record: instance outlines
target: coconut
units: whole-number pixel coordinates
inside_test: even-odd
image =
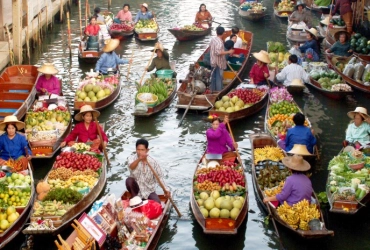
[[[226,112],[230,112],[228,113],[233,112],[235,111],[234,107],[228,107],[226,110]]]
[[[226,95],[222,97],[222,101],[225,102],[227,102],[231,99]]]
[[[93,90],[93,85],[89,83],[90,84],[85,85],[84,88],[84,92],[88,93],[88,92]]]
[[[229,106],[230,108],[230,103],[228,101],[223,103],[223,106],[226,110]]]
[[[220,111],[224,111],[227,110],[223,107],[220,107],[219,110]]]
[[[220,208],[221,206],[221,210],[222,209],[232,210],[233,209],[233,205],[231,200],[223,200],[221,203]]]
[[[234,104],[239,100],[238,96],[234,96],[231,98],[231,102]]]
[[[93,91],[89,91],[87,95],[90,99],[95,96],[95,92]]]
[[[230,216],[230,211],[226,209],[222,209],[220,212],[220,218],[229,218]]]
[[[200,209],[201,213],[203,214],[204,218],[207,218],[209,215],[208,210],[203,207],[203,208]]]
[[[240,209],[236,208],[233,208],[230,212],[230,218],[235,220],[238,216],[240,212]]]
[[[204,192],[200,193],[199,197],[204,200],[207,200],[209,197],[208,193]]]
[[[209,213],[210,217],[213,218],[219,218],[220,214],[220,210],[218,208],[214,207],[214,209],[213,207]]]
[[[225,199],[222,195],[222,197],[217,198],[215,202],[215,206],[218,208],[221,208],[221,202]]]
[[[108,96],[111,94],[111,90],[107,88],[105,90],[104,88],[105,95]]]
[[[101,87],[97,85],[93,86],[92,90],[94,93],[98,93],[101,89]]]
[[[215,103],[215,107],[218,109],[223,106],[223,102],[222,101],[218,101]]]
[[[204,203],[204,207],[208,210],[212,210],[210,209],[214,208],[215,204],[213,199],[212,198],[208,198]]]

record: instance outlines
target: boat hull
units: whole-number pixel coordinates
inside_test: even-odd
[[[343,99],[348,95],[352,95],[353,93],[353,91],[330,91],[322,88],[320,84],[316,81],[314,79],[310,78],[310,81],[307,85],[319,92],[323,95],[331,99],[335,100],[339,100]]]
[[[245,11],[239,8],[239,12],[238,13],[240,17],[249,21],[259,21],[263,19],[266,15],[266,11],[260,11],[256,12],[250,11]]]
[[[188,41],[197,39],[205,36],[211,33],[212,28],[211,27],[207,29],[202,31],[193,31],[174,29],[168,29],[169,32],[176,37],[177,40],[182,41]]]

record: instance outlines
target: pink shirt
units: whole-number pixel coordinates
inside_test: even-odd
[[[132,22],[132,15],[130,11],[125,12],[122,10],[120,10],[117,15],[116,18],[120,19],[122,21],[127,21]]]
[[[60,95],[61,91],[61,88],[60,83],[58,78],[52,75],[50,79],[48,81],[45,76],[46,75],[41,75],[38,80],[36,84],[36,88],[37,92],[44,94],[46,94],[46,92],[43,92],[42,89],[46,89],[47,93],[51,94],[55,94]]]

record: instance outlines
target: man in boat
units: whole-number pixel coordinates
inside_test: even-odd
[[[242,48],[243,46],[243,42],[242,38],[241,38],[238,36],[239,32],[239,28],[235,26],[236,27],[233,27],[231,31],[232,33],[232,35],[236,35],[237,38],[234,45],[234,48]],[[228,37],[224,40],[226,41],[230,39],[230,37]]]
[[[163,174],[161,169],[159,165],[153,158],[148,155],[149,149],[148,147],[149,145],[148,141],[144,139],[139,139],[136,143],[136,153],[128,157],[128,163],[130,172],[130,176],[126,180],[126,188],[131,195],[131,197],[139,196],[143,199],[149,199],[161,203],[158,194],[155,192],[156,190],[157,181],[155,176],[148,165],[150,165],[156,173],[161,181],[163,178]],[[165,197],[170,197],[170,193],[167,188],[165,192]]]
[[[282,82],[285,86],[289,86],[294,79],[299,79],[303,81],[304,82],[308,83],[310,79],[308,74],[303,68],[303,67],[297,64],[299,58],[295,55],[290,55],[288,61],[288,66],[284,67],[282,71],[280,73],[276,73],[278,72],[278,68],[276,66],[275,71],[277,81]]]
[[[114,51],[118,46],[120,42],[118,39],[111,39],[105,46],[103,49],[103,53],[96,64],[95,71],[101,73],[105,75],[108,74],[108,69],[112,68],[115,72],[112,73],[116,73],[118,65],[119,64],[125,64],[132,63],[132,59],[129,60],[125,59],[120,59],[116,53]]]
[[[169,61],[169,55],[167,49],[164,49],[163,45],[161,43],[157,42],[155,46],[154,51],[155,52],[157,56],[153,59],[149,67],[144,69],[149,72],[153,70],[154,68],[157,70],[155,71],[167,69],[171,70],[171,67]],[[173,78],[176,78],[177,73],[175,71],[173,74]],[[156,73],[153,73],[154,77],[157,77]]]
[[[209,46],[210,56],[211,67],[212,71],[211,78],[211,85],[210,87],[211,91],[218,91],[222,90],[223,86],[223,72],[226,68],[226,59],[225,55],[232,54],[234,53],[234,49],[228,50],[230,51],[225,51],[224,46],[224,42],[222,38],[223,34],[224,34],[225,30],[223,27],[219,26],[216,30],[217,37],[212,38],[212,39]]]

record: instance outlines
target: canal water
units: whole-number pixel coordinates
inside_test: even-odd
[[[123,91],[117,101],[101,112],[100,121],[105,122],[109,138],[108,151],[111,163],[108,169],[108,179],[104,194],[113,193],[119,196],[125,189],[125,180],[128,175],[127,157],[134,152],[136,139],[143,138],[149,139],[150,155],[159,162],[165,173],[165,181],[175,194],[175,201],[183,216],[180,220],[174,210],[158,244],[158,249],[205,249],[209,250],[224,249],[279,249],[280,245],[272,223],[264,224],[265,215],[256,200],[252,185],[250,160],[251,156],[250,144],[248,134],[263,131],[265,109],[250,117],[232,124],[232,129],[242,157],[247,175],[249,191],[249,213],[246,221],[235,236],[219,236],[205,235],[193,217],[189,205],[189,201],[193,172],[206,147],[205,131],[211,125],[203,121],[207,114],[189,112],[180,128],[178,124],[183,114],[175,108],[176,99],[166,110],[155,116],[143,119],[136,119],[131,114],[134,108],[135,81],[139,80],[150,57],[154,42],[140,43],[133,38],[121,42],[116,52],[126,58],[130,58],[133,52],[134,58],[129,79],[124,81]],[[368,100],[362,93],[356,92],[349,100],[337,101],[330,100],[307,88],[303,96],[293,97],[310,121],[319,139],[321,159],[312,178],[313,185],[316,192],[324,191],[327,174],[327,162],[339,152],[349,119],[346,114],[357,106],[370,107]],[[147,1],[150,9],[155,12],[160,28],[159,40],[170,51],[171,60],[176,60],[179,79],[185,77],[189,64],[197,60],[209,43],[211,36],[188,42],[177,42],[167,29],[176,26],[191,24],[202,1],[196,0],[168,0],[156,1]],[[93,65],[83,65],[78,62],[79,23],[77,6],[72,6],[71,13],[72,45],[72,56],[70,60],[67,45],[66,24],[55,24],[52,30],[48,31],[42,42],[42,48],[32,54],[31,64],[39,65],[47,61],[52,61],[60,71],[58,75],[62,80],[64,93],[73,104],[74,93],[79,80]],[[286,249],[370,249],[370,241],[368,235],[370,228],[369,209],[365,208],[356,215],[350,216],[333,214],[324,209],[327,228],[335,231],[335,237],[318,240],[305,240],[278,226],[281,239]],[[254,23],[241,19],[238,15],[236,6],[239,1],[206,1],[207,7],[217,22],[226,28],[237,26],[241,29],[248,30],[254,33],[253,50],[257,52],[262,49],[266,49],[266,42],[270,40],[287,43],[285,36],[287,21],[276,18],[273,14],[273,0],[268,0],[263,2],[268,9],[268,16],[262,22]],[[53,164],[53,160],[33,161],[36,179],[42,179]],[[34,249],[56,249],[54,243],[55,237],[36,237]],[[12,244],[8,245],[6,249],[18,249],[24,237],[21,233]],[[116,13],[122,8],[123,1],[112,0],[111,12]],[[91,0],[90,4],[106,9],[108,1],[97,1]],[[138,10],[140,1],[128,0],[134,14]],[[319,15],[312,12],[317,25]],[[67,237],[71,230],[66,230],[61,236]],[[251,57],[249,67],[255,62]],[[127,64],[122,70],[127,71]]]

